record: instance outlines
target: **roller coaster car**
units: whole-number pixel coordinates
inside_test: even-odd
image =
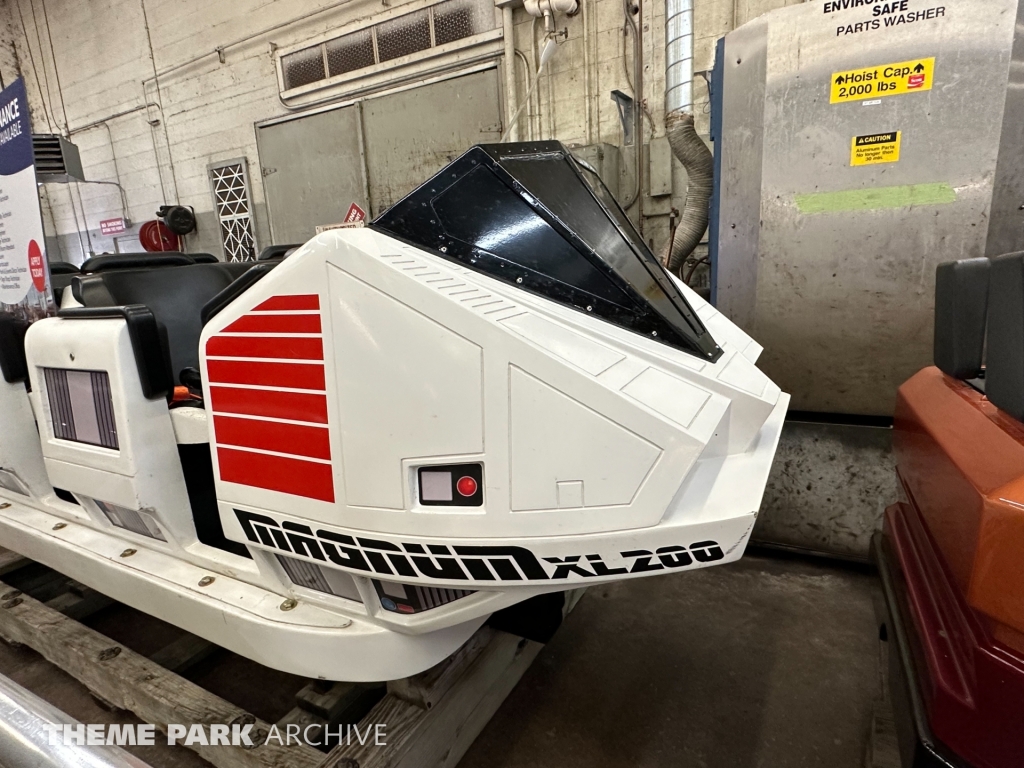
[[[739,559],[751,533],[789,399],[753,365],[761,347],[662,269],[598,179],[557,143],[476,146],[365,228],[325,232],[280,261],[111,270],[72,279],[73,302],[28,329],[20,362],[17,340],[2,345],[12,373],[3,385],[0,490],[9,505],[0,511],[0,544],[41,561],[113,597],[269,666],[302,675],[356,681],[393,679],[426,669],[456,650],[490,616],[512,621],[558,614],[564,591],[599,582],[681,571]]]
[[[993,259],[974,259],[940,265],[936,280],[935,366],[922,370],[900,388],[895,416],[894,445],[902,498],[885,512],[883,536],[875,542],[890,616],[890,681],[903,767],[968,766],[975,768],[1019,768],[1024,761],[1024,422],[1024,253]],[[987,328],[986,367],[981,368]]]

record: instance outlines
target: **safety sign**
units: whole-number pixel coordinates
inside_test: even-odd
[[[835,104],[874,98],[900,95],[931,90],[934,82],[935,57],[918,59],[832,73],[830,87],[830,103]]]
[[[897,162],[900,155],[901,131],[889,132],[863,135],[853,137],[851,144],[851,166],[858,166]]]

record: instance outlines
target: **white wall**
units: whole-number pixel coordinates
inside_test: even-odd
[[[126,191],[130,218],[139,223],[151,219],[160,203],[194,205],[205,226],[188,240],[188,249],[221,253],[218,231],[210,225],[213,203],[206,170],[209,163],[242,156],[248,158],[260,246],[269,240],[253,123],[288,113],[279,102],[272,47],[298,43],[383,9],[381,0],[318,1],[309,0],[0,0],[0,74],[7,83],[20,72],[27,82],[35,132],[69,133],[80,149],[85,173],[90,180],[120,181]],[[633,52],[631,40],[623,36],[623,0],[585,0],[588,13],[558,21],[569,33],[538,87],[542,110],[532,117],[539,138],[556,138],[566,143],[604,142],[622,144],[619,118],[608,93],[615,88],[630,93],[623,65],[623,51]],[[111,241],[98,237],[99,220],[121,216],[120,196],[112,185],[46,185],[43,197],[48,232],[61,234],[50,257],[80,262],[86,252],[110,249]],[[695,0],[696,70],[711,68],[715,40],[739,23],[788,0]],[[663,135],[664,41],[664,0],[643,0],[644,96],[654,121],[654,136]],[[671,206],[682,207],[686,175],[676,167],[673,198],[645,199],[645,233],[659,249],[667,238],[667,215]],[[516,46],[532,59],[529,18],[521,8],[515,12]],[[708,99],[699,76],[694,98],[699,130],[707,132]],[[278,24],[283,27],[226,50],[222,64],[214,49]],[[584,42],[589,43],[591,120],[586,121]],[[160,73],[203,54],[210,54],[198,62],[153,80],[154,69]],[[516,63],[520,99],[525,92],[522,64]],[[292,21],[321,9],[327,10],[304,20]],[[389,0],[387,7],[399,6],[404,0]],[[537,40],[541,39],[543,23],[537,22]]]

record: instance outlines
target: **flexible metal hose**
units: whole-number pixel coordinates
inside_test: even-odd
[[[710,198],[713,186],[713,157],[707,146],[695,131],[693,115],[680,111],[672,111],[666,117],[666,132],[673,153],[687,171],[688,178],[685,205],[666,260],[668,270],[678,274],[685,260],[695,249],[708,227]]]

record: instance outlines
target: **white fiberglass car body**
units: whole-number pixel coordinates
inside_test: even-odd
[[[214,264],[118,271],[78,277],[59,317],[35,322],[24,337],[24,382],[9,359],[0,386],[0,543],[122,601],[271,667],[325,679],[367,681],[409,676],[447,657],[494,613],[593,583],[689,570],[739,559],[751,534],[789,399],[754,366],[761,347],[658,265],[598,182],[557,143],[475,147],[368,227],[322,233],[280,262],[245,266]],[[170,395],[183,369],[191,369],[193,398]]]

